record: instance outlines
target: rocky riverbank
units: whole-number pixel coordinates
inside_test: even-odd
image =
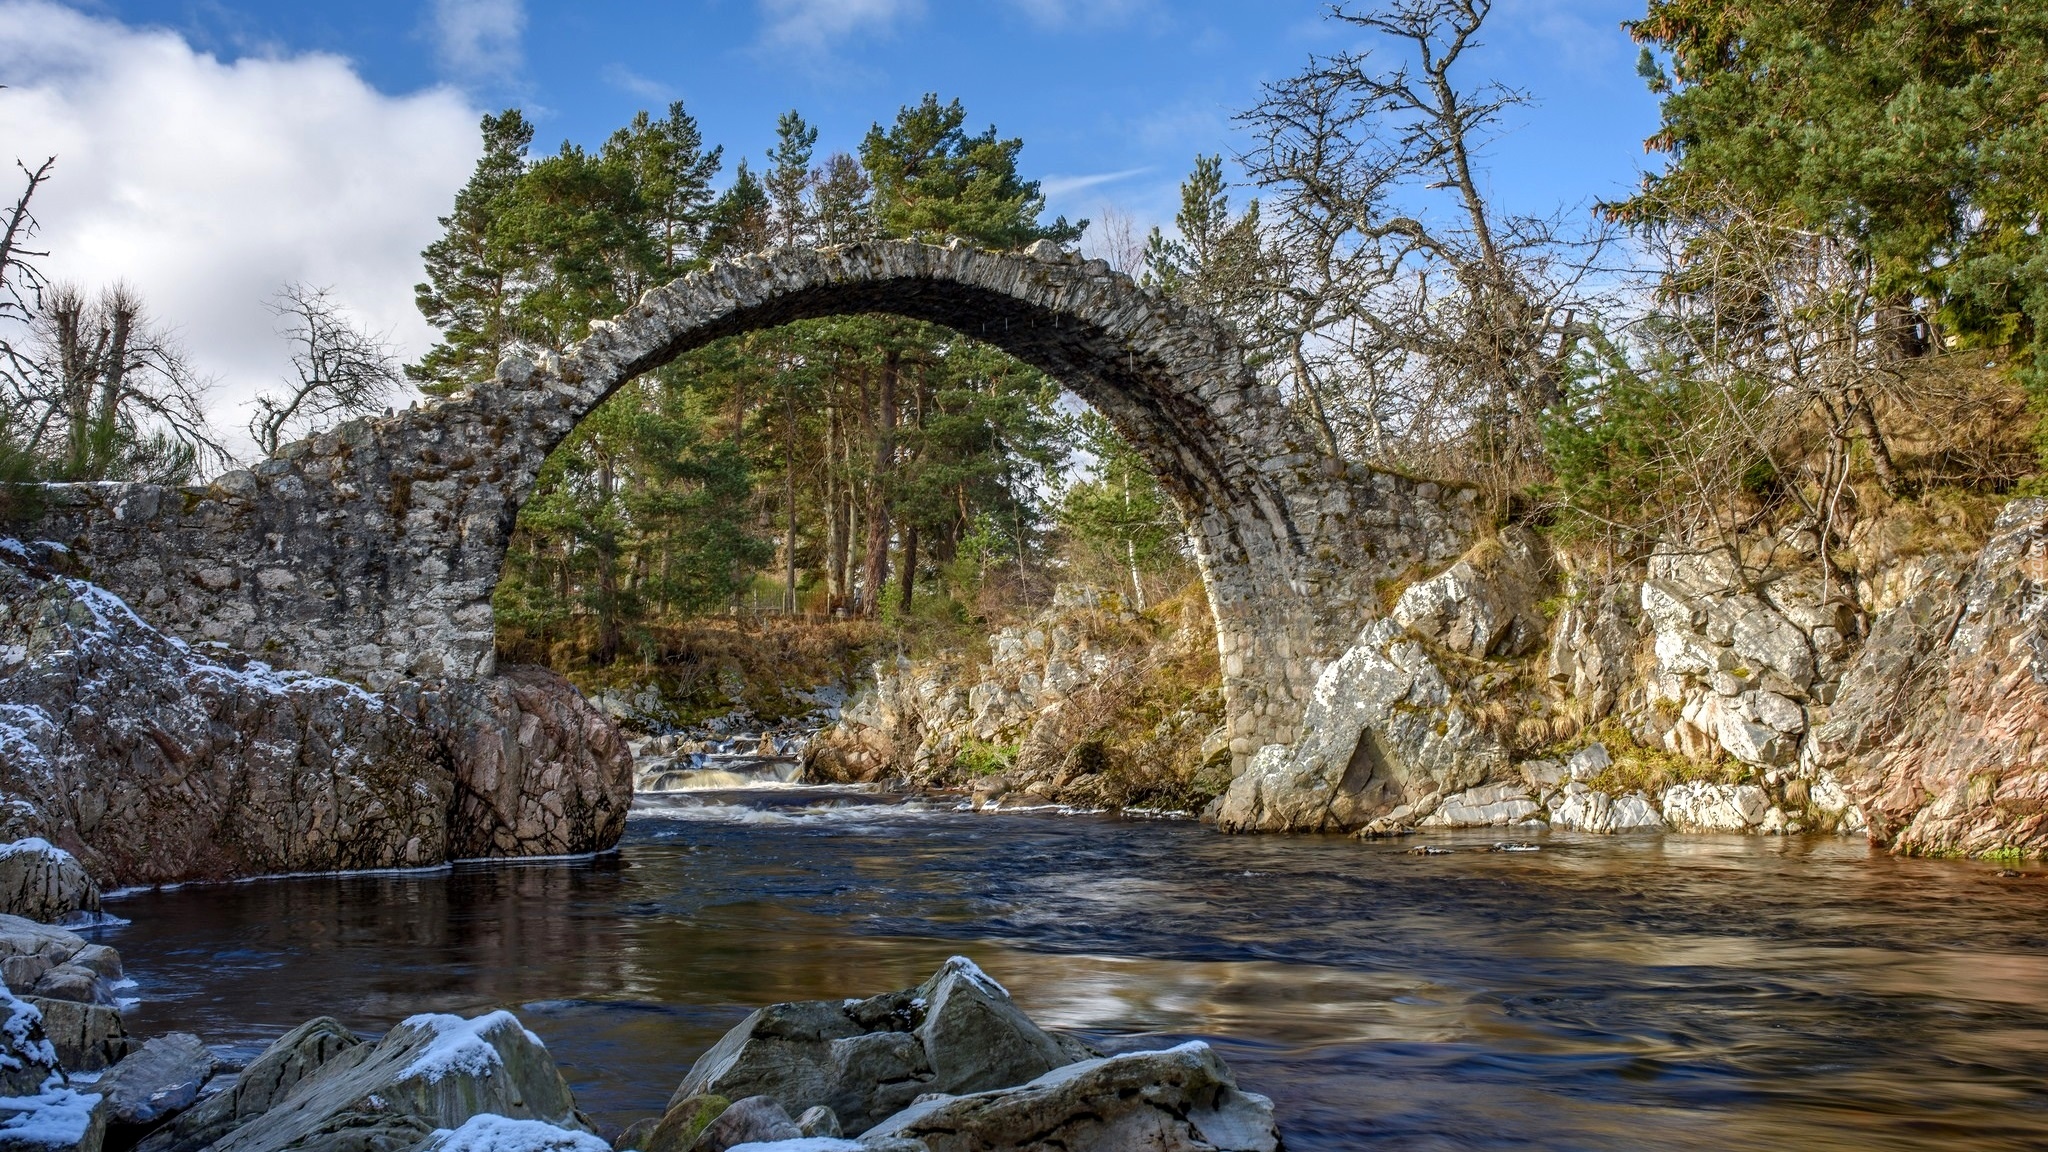
[[[1903,852],[2035,857],[2048,850],[2048,776],[2035,735],[2048,719],[2048,637],[2040,609],[2048,595],[2048,499],[2017,499],[1995,511],[1927,502],[1860,525],[1845,554],[1820,557],[1817,535],[1796,525],[1718,553],[1658,553],[1639,566],[1605,567],[1522,528],[1505,529],[1447,567],[1385,588],[1387,608],[1317,680],[1300,742],[1263,749],[1236,779],[1215,778],[1223,734],[1196,683],[1185,686],[1186,707],[1136,726],[1087,706],[1108,686],[1128,694],[1132,668],[1159,667],[1208,640],[1198,626],[1132,638],[1134,616],[1099,594],[1071,588],[1037,621],[990,636],[988,659],[885,664],[811,753],[809,769],[817,780],[894,780],[971,789],[980,802],[1138,806],[1159,795],[1210,803],[1204,815],[1226,831],[1391,834],[1436,828],[1517,826],[1600,833],[1639,831],[1856,834]],[[1109,771],[1098,751],[1122,741],[1167,747],[1150,772]]]
[[[0,540],[0,837],[40,837],[66,848],[103,884],[130,885],[294,872],[427,866],[465,857],[583,854],[616,844],[630,802],[631,758],[617,729],[565,680],[543,669],[509,668],[485,681],[405,684],[379,695],[339,680],[277,670],[244,655],[170,638],[141,620],[123,601],[75,574],[63,549]]]
[[[1200,809],[1228,785],[1230,759],[1213,628],[1197,590],[1144,614],[1130,610],[1116,594],[1065,584],[1037,617],[989,635],[985,659],[964,652],[926,661],[888,660],[873,667],[871,680],[845,705],[838,723],[817,735],[806,754],[806,778],[821,783],[893,782],[906,787],[967,789],[984,805],[1061,804],[1084,808]]]
[[[121,957],[60,927],[0,913],[0,1150],[10,1152],[715,1152],[736,1148],[818,1152],[998,1152],[1057,1147],[1074,1152],[1274,1152],[1280,1146],[1270,1101],[1241,1090],[1219,1056],[1201,1043],[1104,1056],[1073,1036],[1043,1030],[1015,1006],[1006,990],[967,959],[956,957],[917,987],[860,999],[775,1004],[756,1010],[695,1060],[660,1116],[599,1136],[599,1125],[581,1111],[544,1043],[509,1012],[416,1015],[373,1041],[329,1017],[311,1019],[283,1035],[242,1068],[228,1068],[199,1037],[177,1033],[138,1039],[122,1029]],[[75,863],[49,845],[26,843],[0,856],[39,878],[30,901],[58,894],[74,915],[99,899]]]

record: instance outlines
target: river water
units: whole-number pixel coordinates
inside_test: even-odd
[[[1195,823],[1039,813],[979,815],[882,795],[786,788],[641,797],[620,850],[593,860],[466,866],[430,873],[276,880],[131,893],[109,906],[130,925],[103,930],[138,981],[130,1031],[191,1030],[245,1058],[292,1025],[324,1013],[373,1033],[415,1012],[511,1007],[550,1045],[588,1114],[612,1130],[659,1109],[694,1057],[754,1006],[775,1000],[859,996],[916,983],[954,952],[974,957],[1043,1025],[1081,1030],[1102,1048],[1154,1047],[1200,1036],[1217,1045],[1246,1088],[1273,1096],[1289,1149],[2014,1149],[2048,1147],[2048,876],[2002,876],[1989,865],[1890,859],[1839,839],[1547,837],[1534,852],[1492,852],[1488,836],[1428,837],[1451,854],[1411,855],[1418,839],[1376,844],[1321,837],[1224,838]]]

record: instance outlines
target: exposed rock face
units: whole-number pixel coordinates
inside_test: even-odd
[[[490,1114],[517,1120],[538,1120],[559,1128],[584,1131],[568,1088],[543,1045],[508,1013],[496,1012],[470,1020],[449,1016],[413,1016],[374,1045],[357,1045],[332,1054],[267,1109],[211,1145],[218,1152],[282,1152],[286,1149],[329,1152],[391,1152],[425,1143],[443,1129],[456,1130],[477,1115]]]
[[[0,552],[0,652],[11,659],[0,680],[0,793],[30,815],[36,832],[76,852],[96,875],[123,884],[294,871],[425,865],[443,860],[453,781],[422,733],[379,698],[338,681],[217,662],[143,624],[120,600],[85,581],[64,577],[17,552]]]
[[[632,796],[633,762],[627,743],[612,720],[585,701],[573,684],[546,668],[514,666],[481,683],[458,682],[432,691],[408,690],[396,695],[426,729],[435,734],[453,771],[456,793],[447,849],[452,858],[578,854],[610,848],[621,836]]]
[[[1984,550],[1967,567],[1930,564],[1922,572],[1918,587],[1875,621],[1869,638],[1843,676],[1838,697],[1817,734],[1819,760],[1833,768],[1871,821],[1872,836],[1905,851],[1933,853],[2012,852],[2038,856],[2048,847],[2048,667],[2048,499],[2022,499],[2006,505]]]
[[[59,857],[0,853],[0,888],[53,913],[61,906],[96,907],[97,892],[79,886],[78,865],[111,884],[139,884],[292,872],[428,866],[454,858],[582,853],[608,848],[619,839],[630,799],[631,759],[616,728],[566,681],[542,669],[512,668],[482,683],[456,682],[375,695],[349,684],[198,651],[149,627],[107,591],[56,570],[66,557],[46,550],[40,557],[8,540],[0,550],[0,832],[52,839],[79,855],[69,872]]]
[[[696,1096],[715,1095],[734,1100],[756,1095],[772,1097],[789,1116],[816,1106],[829,1107],[847,1132],[859,1133],[928,1092],[970,1092],[1022,1083],[1048,1070],[1090,1055],[1083,1047],[1046,1034],[1012,1004],[1006,991],[966,959],[956,957],[919,987],[856,1001],[787,1003],[760,1008],[696,1061],[672,1098],[672,1107]]]
[[[1216,816],[1220,829],[1233,832],[1346,831],[1390,815],[1397,820],[1446,793],[1474,787],[1511,770],[1509,753],[1497,738],[1482,729],[1454,696],[1442,671],[1420,642],[1408,636],[1397,621],[1388,618],[1368,626],[1353,647],[1323,674],[1308,707],[1302,739],[1293,745],[1264,748],[1227,791]]]
[[[1153,466],[1189,528],[1216,612],[1233,754],[1242,759],[1267,742],[1293,740],[1314,677],[1376,610],[1375,581],[1461,552],[1470,530],[1470,494],[1326,459],[1275,388],[1249,369],[1226,329],[1095,262],[1070,258],[1050,243],[1024,254],[886,241],[814,251],[790,250],[725,262],[655,290],[560,356],[511,357],[467,395],[379,420],[359,421],[280,450],[278,457],[193,490],[134,485],[67,485],[48,492],[49,513],[33,533],[76,548],[100,580],[172,633],[385,690],[403,681],[488,677],[495,666],[491,599],[518,511],[549,451],[621,384],[711,340],[816,316],[880,311],[939,323],[996,344],[1052,375],[1103,413]]]
[[[1025,1085],[968,1095],[942,1095],[923,1101],[884,1121],[868,1137],[919,1139],[930,1152],[1022,1152],[1053,1147],[1072,1152],[1123,1152],[1135,1148],[1166,1152],[1276,1152],[1280,1143],[1269,1100],[1240,1091],[1226,1066],[1207,1045],[1196,1042],[1163,1051],[1128,1054],[1081,1062],[1052,1071]]]

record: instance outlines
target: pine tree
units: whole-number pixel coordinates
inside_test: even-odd
[[[1039,223],[1046,204],[1037,181],[1023,181],[1016,170],[1022,139],[1000,139],[994,127],[971,137],[963,129],[967,113],[958,99],[942,106],[935,94],[927,94],[918,105],[902,107],[893,126],[873,125],[862,144],[861,161],[874,185],[875,214],[886,235],[933,240],[957,236],[994,249],[1018,249],[1042,239],[1066,245],[1079,239],[1088,221],[1071,224],[1062,216],[1049,225]]]
[[[780,244],[792,246],[813,239],[815,232],[815,216],[809,195],[817,178],[811,169],[811,162],[819,131],[805,122],[798,112],[792,110],[778,118],[777,143],[767,154],[772,166],[764,183],[771,203],[774,239]]]
[[[452,214],[438,219],[445,234],[423,251],[428,279],[415,287],[417,306],[427,321],[443,331],[443,340],[428,351],[418,364],[406,366],[406,375],[429,395],[448,395],[489,376],[513,339],[513,317],[519,292],[512,259],[498,228],[525,170],[534,129],[517,108],[482,119],[483,153],[468,183],[458,192]]]

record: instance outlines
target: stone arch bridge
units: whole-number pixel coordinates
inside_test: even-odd
[[[151,623],[193,642],[218,642],[278,665],[351,678],[377,690],[402,681],[487,677],[495,665],[491,600],[519,508],[549,451],[623,383],[703,344],[735,334],[829,314],[888,313],[937,323],[991,343],[1047,372],[1104,414],[1149,461],[1186,521],[1217,622],[1234,761],[1269,743],[1294,741],[1313,679],[1379,611],[1377,582],[1461,551],[1470,531],[1470,494],[1327,459],[1273,388],[1256,378],[1220,326],[1110,271],[1043,245],[1011,254],[907,242],[880,242],[818,250],[787,250],[718,264],[653,291],[563,354],[502,362],[495,378],[458,397],[383,418],[355,421],[284,448],[273,458],[194,489],[112,484],[55,487],[37,534],[70,545],[94,579],[127,599]]]

